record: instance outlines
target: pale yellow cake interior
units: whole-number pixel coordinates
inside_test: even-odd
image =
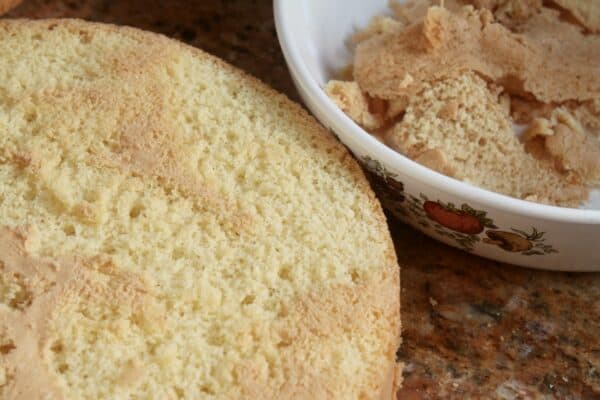
[[[394,368],[394,355],[399,339],[399,274],[383,214],[359,169],[347,152],[297,106],[214,58],[153,34],[74,21],[1,21],[0,34],[0,398],[107,399],[294,398],[380,398],[387,377]]]

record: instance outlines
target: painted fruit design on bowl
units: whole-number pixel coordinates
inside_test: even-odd
[[[515,233],[511,232],[495,230],[491,230],[486,232],[488,238],[484,238],[482,242],[498,246],[504,250],[512,252],[517,252],[526,251],[530,250],[533,246],[532,242]]]
[[[460,248],[466,251],[472,251],[475,245],[481,241],[480,235],[486,229],[498,229],[485,211],[477,210],[467,204],[462,204],[459,208],[450,202],[446,203],[439,200],[435,201],[430,200],[421,192],[418,197],[409,193],[405,193],[406,202],[390,207],[384,196],[379,196],[386,207],[400,218],[416,225],[421,229],[430,231],[453,242]]]
[[[397,174],[391,172],[385,168],[381,162],[380,162],[367,156],[362,159],[362,164],[367,173],[367,177],[373,189],[381,199],[384,205],[388,205],[393,204],[397,205],[405,201],[404,184],[397,179]]]
[[[456,242],[458,246],[467,251],[472,251],[476,243],[480,242],[480,235],[486,228],[497,229],[497,227],[487,215],[485,211],[477,210],[465,203],[458,207],[449,202],[445,203],[439,200],[435,201],[429,200],[426,195],[421,194],[418,200],[421,202],[420,206],[419,215],[423,215],[431,222],[425,223],[421,220],[421,226],[431,226],[438,235],[446,237]]]
[[[473,251],[476,244],[481,243],[499,248],[508,252],[529,256],[559,253],[552,246],[545,243],[545,232],[541,232],[532,227],[532,232],[528,233],[518,229],[503,230],[497,227],[486,211],[476,209],[465,203],[459,206],[451,202],[435,201],[429,199],[425,194],[421,193],[417,197],[405,189],[404,184],[398,179],[398,175],[390,171],[379,161],[365,155],[361,161],[373,188],[385,208],[397,217],[430,234],[451,241],[458,247],[466,251]]]
[[[550,245],[544,243],[544,239],[545,232],[541,232],[532,227],[532,233],[527,233],[517,229],[511,228],[512,231],[490,230],[486,231],[487,238],[482,239],[484,243],[495,245],[506,251],[528,255],[538,255],[549,254],[559,252]]]
[[[484,231],[484,223],[476,215],[460,210],[450,209],[437,202],[429,201],[425,201],[423,207],[428,217],[449,229],[466,234],[478,234]]]

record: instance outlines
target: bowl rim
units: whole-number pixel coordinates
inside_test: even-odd
[[[281,47],[290,72],[295,79],[296,85],[314,100],[317,106],[325,111],[336,125],[341,128],[337,134],[352,142],[359,144],[378,159],[416,180],[461,198],[478,203],[485,203],[498,209],[513,213],[555,221],[591,225],[600,224],[600,210],[595,210],[563,207],[541,204],[515,198],[501,194],[449,177],[423,166],[380,142],[346,115],[326,94],[313,77],[300,54],[296,39],[303,36],[293,34],[287,21],[296,15],[287,11],[290,5],[297,3],[287,0],[273,0],[273,6],[276,30]]]

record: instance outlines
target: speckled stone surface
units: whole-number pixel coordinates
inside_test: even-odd
[[[477,258],[433,241],[399,222],[389,220],[402,268],[402,302],[403,344],[397,356],[405,363],[404,386],[398,394],[401,399],[474,398],[526,399],[531,398],[600,399],[600,274],[572,274],[531,271]],[[74,17],[97,21],[130,25],[162,33],[202,48],[249,72],[294,99],[298,98],[285,66],[276,37],[270,0],[170,1],[135,0],[81,0],[77,1],[26,0],[7,17],[51,18],[58,17]]]

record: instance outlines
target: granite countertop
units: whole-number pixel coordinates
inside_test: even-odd
[[[390,223],[402,270],[402,307],[403,343],[397,357],[405,363],[404,386],[398,396],[403,399],[432,398],[495,398],[518,399],[535,398],[600,399],[600,274],[579,274],[540,272],[509,266],[475,257],[435,242],[390,217]],[[166,1],[140,0],[26,0],[8,17],[72,17],[133,26],[162,33],[204,49],[249,72],[296,101],[298,97],[289,76],[276,37],[270,0]]]

